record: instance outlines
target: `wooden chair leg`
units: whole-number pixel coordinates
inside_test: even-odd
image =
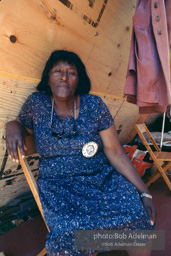
[[[165,163],[157,169],[152,175],[150,178],[150,179],[146,184],[146,185],[148,188],[151,184],[152,183],[156,181],[160,176],[162,176],[166,183],[170,191],[171,191],[171,183],[165,172],[167,171],[170,166],[170,163]]]
[[[151,184],[152,183],[156,181],[160,176],[161,178],[161,175],[158,169],[151,175],[151,176],[149,180],[146,184],[146,185],[148,188]],[[167,164],[165,163],[160,167],[162,167],[164,172],[165,172],[168,170],[164,167],[167,167]]]
[[[36,256],[45,256],[46,254],[47,253],[45,248]]]
[[[146,186],[148,187],[160,177],[161,177],[161,175],[157,169],[151,176],[148,182],[146,182]]]

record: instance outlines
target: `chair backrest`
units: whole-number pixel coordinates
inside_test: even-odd
[[[157,170],[153,173],[151,177],[146,184],[146,186],[148,186],[155,181],[161,176],[162,176],[168,187],[171,192],[171,183],[169,179],[166,174],[166,171],[170,168],[171,164],[171,153],[169,152],[162,152],[153,138],[150,132],[147,128],[145,124],[144,123],[142,124],[135,124],[134,126],[141,140],[148,151],[157,168]],[[152,143],[156,150],[156,152],[153,152],[144,135],[145,132],[150,139]],[[162,164],[161,166],[161,162],[165,162]]]
[[[150,147],[144,135],[145,132],[153,145],[156,151],[160,152],[161,151],[159,147],[151,134],[147,127],[145,123],[141,123],[143,124],[135,124],[135,126],[134,126],[138,134],[143,142],[145,146],[145,147],[149,149]]]
[[[48,227],[44,218],[43,211],[40,200],[38,192],[37,184],[33,174],[30,169],[30,167],[27,161],[27,158],[22,158],[22,156],[19,148],[18,147],[19,160],[24,173],[29,186],[31,190],[38,207],[43,219],[48,230],[50,232],[49,228]],[[34,145],[34,140],[33,136],[26,136],[25,140],[27,148],[27,152],[26,150],[25,153],[26,156],[36,153],[35,144]]]
[[[159,151],[160,153],[160,149],[152,136],[150,132],[146,126],[144,122],[143,124],[135,124],[134,127],[136,130],[140,138],[150,155],[153,161],[156,163],[156,159],[157,160],[155,155],[152,149],[148,143],[144,135],[144,133],[146,133],[152,143],[152,144],[158,153]]]

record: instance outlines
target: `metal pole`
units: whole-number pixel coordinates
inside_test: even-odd
[[[162,130],[161,139],[160,144],[160,148],[162,151],[163,137],[164,133],[165,121],[166,113],[163,113],[163,117]]]

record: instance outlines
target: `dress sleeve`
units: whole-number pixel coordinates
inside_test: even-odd
[[[25,127],[29,129],[33,129],[33,104],[32,95],[30,95],[25,102],[22,107],[18,116],[19,119]]]
[[[98,129],[99,131],[104,130],[110,127],[114,122],[113,118],[107,106],[102,100],[100,97],[100,99],[98,112],[99,116],[99,124]]]

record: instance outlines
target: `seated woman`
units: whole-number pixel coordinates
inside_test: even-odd
[[[63,256],[67,255],[74,256],[80,255],[89,256],[98,251],[88,251],[74,250],[74,230],[112,229],[115,230],[146,230],[154,228],[155,212],[149,191],[141,179],[136,170],[124,152],[119,142],[113,119],[107,107],[100,97],[89,94],[91,84],[84,65],[80,59],[75,53],[61,50],[53,52],[47,62],[43,72],[41,80],[37,87],[38,91],[29,96],[22,108],[17,119],[6,124],[6,140],[8,152],[14,161],[18,161],[17,144],[22,152],[24,158],[24,138],[26,134],[34,134],[35,143],[37,151],[40,154],[38,187],[45,218],[50,231],[46,245],[48,255],[56,255]],[[150,255],[150,251],[129,251],[129,255]]]

